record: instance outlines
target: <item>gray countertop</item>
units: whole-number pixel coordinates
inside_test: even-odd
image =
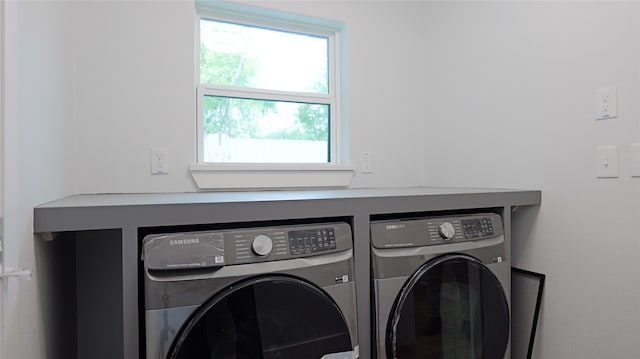
[[[391,197],[425,196],[461,195],[468,194],[506,194],[515,195],[514,199],[523,200],[527,203],[531,201],[539,203],[540,199],[540,191],[535,191],[508,189],[462,188],[430,187],[409,187],[407,188],[369,188],[325,190],[273,191],[229,192],[163,193],[129,194],[96,194],[74,195],[37,206],[37,208],[99,207],[110,206],[127,206],[208,203],[252,202],[261,201],[312,200],[324,199],[349,199]]]
[[[134,218],[139,218],[138,225],[189,224],[216,221],[247,221],[298,218],[302,218],[297,205],[306,203],[304,216],[338,216],[365,211],[371,214],[394,213],[472,208],[531,205],[541,204],[541,192],[533,190],[429,187],[412,187],[408,188],[373,188],[317,190],[177,193],[139,194],[96,194],[74,195],[37,206],[34,210],[34,232],[48,232],[116,228],[136,224]],[[233,210],[233,216],[228,215],[229,210]],[[295,206],[282,206],[287,203]],[[278,207],[276,214],[274,204]],[[217,213],[213,218],[211,212]],[[257,209],[264,211],[258,214]]]

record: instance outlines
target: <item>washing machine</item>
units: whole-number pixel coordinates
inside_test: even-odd
[[[302,225],[261,227],[238,229],[146,235],[141,243],[144,275],[144,295],[146,358],[173,358],[258,359],[292,358],[319,359],[352,359],[358,357],[353,251],[351,228],[346,222]]]
[[[373,357],[389,359],[437,358],[494,359],[510,359],[510,274],[509,253],[505,253],[505,238],[501,215],[494,213],[473,214],[373,221],[371,225],[372,315]]]

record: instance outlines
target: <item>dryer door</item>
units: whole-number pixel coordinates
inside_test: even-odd
[[[413,358],[466,358],[489,359],[503,358],[509,341],[510,323],[508,303],[503,288],[498,279],[484,264],[469,256],[453,254],[437,258],[424,264],[406,283],[397,299],[388,322],[386,350],[388,358],[406,359]]]
[[[322,290],[311,284],[301,280],[283,276],[270,276],[251,279],[233,286],[216,295],[201,307],[184,326],[173,344],[168,357],[196,359],[204,358],[227,359],[249,359],[292,358],[319,359],[330,353],[349,352],[353,350],[348,327],[340,310],[333,300]]]

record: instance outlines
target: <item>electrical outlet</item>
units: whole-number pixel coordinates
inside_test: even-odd
[[[607,87],[601,88],[596,91],[596,98],[595,102],[596,108],[596,119],[606,119],[613,118],[617,117],[617,86],[609,86]]]
[[[151,174],[154,175],[164,174],[168,174],[168,150],[165,148],[151,148],[150,152]]]
[[[361,155],[361,173],[366,174],[373,173],[373,154],[370,152],[362,152]]]

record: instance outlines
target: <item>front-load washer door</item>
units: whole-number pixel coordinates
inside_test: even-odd
[[[188,322],[184,325],[172,346],[167,358],[194,359],[271,359],[282,358],[319,359],[334,353],[351,352],[353,349],[347,324],[340,310],[333,300],[321,289],[303,280],[284,276],[268,276],[251,279],[230,287],[216,295],[198,309]]]
[[[504,358],[509,339],[510,325],[508,302],[503,288],[498,279],[484,264],[473,258],[465,255],[452,254],[436,258],[426,263],[417,270],[405,284],[396,300],[387,325],[386,342],[387,358],[400,359],[420,358],[425,359],[435,358],[491,359]]]

